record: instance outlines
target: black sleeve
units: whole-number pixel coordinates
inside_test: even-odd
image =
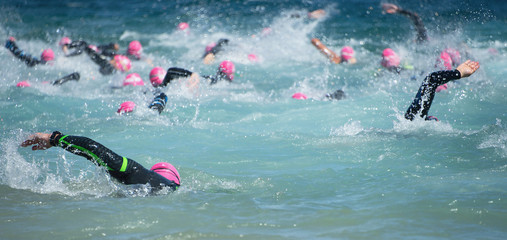
[[[97,47],[101,52],[102,55],[109,57],[115,57],[113,56],[118,54],[117,53],[115,47],[115,43],[110,43],[108,44],[100,45]]]
[[[168,69],[161,86],[165,86],[171,82],[173,80],[178,78],[187,77],[191,76],[193,72],[189,71],[185,69],[173,67]]]
[[[66,57],[70,57],[77,56],[83,53],[88,45],[87,42],[80,40],[75,40],[77,41],[73,41],[69,44],[64,45],[70,50],[73,49],[73,51],[65,55]]]
[[[408,11],[409,10],[400,9],[398,12],[403,15],[409,17],[413,23],[417,31],[417,42],[419,43],[427,41],[428,39],[425,26],[424,25],[420,17],[415,13]]]
[[[32,67],[38,64],[44,64],[47,62],[36,58],[31,56],[30,54],[25,54],[24,50],[19,49],[17,45],[14,41],[8,40],[7,41],[5,47],[16,57],[21,60],[25,62],[27,66]]]
[[[157,173],[147,169],[137,162],[131,159],[121,156],[99,143],[87,137],[64,135],[57,131],[54,131],[50,138],[50,144],[54,146],[59,146],[72,153],[84,157],[98,165],[106,167],[110,175],[114,178],[125,184],[148,184],[156,190],[166,186],[171,187],[174,191],[179,185],[174,182],[167,179]]]
[[[88,47],[86,47],[85,50],[90,57],[92,61],[96,63],[100,67],[99,72],[104,75],[108,75],[112,74],[116,71],[114,67],[109,61],[109,59],[105,56],[94,51]]]
[[[224,46],[228,44],[229,40],[227,39],[220,39],[216,45],[215,48],[214,46],[210,52],[216,55],[218,53],[223,50]]]
[[[412,103],[407,110],[405,114],[405,118],[409,120],[414,120],[415,116],[420,112],[420,117],[425,118],[428,116],[428,113],[435,95],[436,88],[441,85],[453,80],[461,78],[461,73],[457,70],[448,70],[442,71],[434,72],[427,76],[423,81]]]
[[[87,137],[64,135],[58,132],[53,132],[49,142],[54,146],[58,146],[63,148],[68,151],[74,154],[84,157],[98,165],[106,167],[109,171],[122,171],[122,169],[124,173],[127,166],[124,165],[124,161],[122,157],[103,145]]]

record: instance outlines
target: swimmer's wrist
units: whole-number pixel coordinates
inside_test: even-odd
[[[59,139],[61,138],[62,134],[58,131],[54,131],[51,135],[49,139],[49,142],[51,146],[58,146]]]

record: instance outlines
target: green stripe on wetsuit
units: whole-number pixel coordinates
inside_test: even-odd
[[[69,135],[65,135],[59,139],[59,146],[60,144],[60,147],[62,142],[69,146],[77,149],[87,154],[93,158],[98,164],[105,167],[109,170],[112,171],[116,171],[107,165],[104,161],[92,152],[89,150],[80,146],[75,145],[63,140]],[[128,164],[128,161],[126,157],[123,157],[123,160],[122,165],[120,169],[120,172],[125,172]]]

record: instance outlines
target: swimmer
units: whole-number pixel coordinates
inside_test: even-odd
[[[324,17],[326,14],[325,10],[321,9],[318,9],[307,13],[307,17],[310,19],[318,19]],[[290,15],[291,18],[299,18],[302,16],[298,13],[295,13]]]
[[[112,177],[122,183],[127,185],[136,184],[148,184],[152,193],[165,188],[169,188],[173,191],[177,189],[180,185],[180,176],[177,170],[170,164],[165,162],[161,162],[154,165],[149,170],[134,160],[121,156],[99,143],[87,137],[65,135],[57,131],[51,133],[36,133],[28,137],[20,146],[25,147],[32,146],[32,150],[45,150],[54,146],[60,147],[74,154],[84,157],[98,165],[104,167],[110,175]]]
[[[29,54],[26,54],[23,50],[19,49],[16,43],[15,44],[16,39],[14,37],[10,37],[6,42],[5,47],[6,48],[17,58],[24,62],[28,67],[32,67],[39,64],[46,64],[51,63],[54,59],[54,53],[52,49],[44,49],[41,55],[41,59],[35,58],[37,57],[33,57]]]
[[[129,58],[123,55],[114,55],[112,59],[108,59],[108,56],[102,54],[97,52],[88,46],[85,49],[85,51],[89,56],[92,61],[99,65],[99,72],[103,75],[110,75],[116,72],[117,70],[123,72],[128,72],[131,67],[131,62]]]
[[[384,11],[390,14],[394,14],[398,13],[410,18],[414,25],[417,31],[417,35],[416,42],[419,43],[427,42],[428,41],[428,37],[426,31],[426,29],[421,19],[417,14],[407,10],[403,9],[398,6],[394,4],[388,3],[383,3],[382,7]]]
[[[332,100],[330,101],[337,100],[341,100],[345,98],[346,96],[344,91],[340,89],[332,93],[329,93],[325,94],[323,99],[320,100]],[[304,93],[298,92],[292,95],[293,100],[294,99],[305,100],[308,98]]]
[[[111,43],[97,46],[89,44],[85,41],[81,40],[72,41],[69,43],[70,39],[67,37],[63,37],[60,41],[60,45],[66,57],[70,57],[77,56],[83,53],[83,52],[87,52],[87,48],[102,55],[113,59],[119,50],[119,45],[116,43]],[[70,49],[74,49],[74,51],[69,53]]]
[[[168,69],[162,82],[155,87],[164,87],[168,85],[172,81],[179,78],[189,78],[189,81],[193,88],[193,86],[200,82],[199,75],[188,70],[180,68],[173,67]],[[235,71],[235,64],[228,60],[225,60],[220,64],[218,68],[215,76],[202,76],[209,81],[210,85],[216,84],[219,81],[225,80],[229,82],[233,82]],[[150,79],[151,82],[151,76]]]
[[[388,70],[392,72],[400,73],[402,69],[402,67],[400,67],[400,58],[396,52],[390,48],[387,48],[383,50],[382,55],[381,65]]]
[[[348,46],[343,47],[340,52],[340,56],[339,56],[322,43],[319,39],[315,38],[314,37],[311,41],[314,46],[318,49],[327,57],[328,57],[331,62],[338,64],[340,63],[344,63],[355,64],[357,61],[354,55],[354,51],[352,47]]]
[[[427,76],[423,81],[413,101],[407,110],[405,114],[405,118],[411,121],[415,119],[417,115],[426,120],[432,120],[437,119],[432,116],[428,116],[428,113],[435,95],[436,90],[438,86],[442,85],[450,81],[459,79],[467,77],[473,74],[480,66],[478,62],[467,60],[467,61],[458,66],[455,70],[447,70],[434,72]]]
[[[223,51],[225,45],[226,46],[229,42],[229,40],[227,39],[220,39],[216,44],[214,43],[209,44],[206,48],[205,51],[205,53],[202,58],[203,58],[203,63],[205,64],[209,64],[213,63],[215,59],[217,54],[222,51]]]
[[[126,55],[129,59],[134,60],[141,60],[141,56],[143,49],[141,43],[138,41],[135,40],[130,42],[127,50]]]

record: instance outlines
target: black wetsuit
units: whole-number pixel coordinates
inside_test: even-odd
[[[182,68],[173,67],[168,69],[163,81],[159,86],[162,87],[167,86],[173,79],[189,77],[194,73],[190,71]],[[216,76],[202,76],[203,78],[208,80],[210,81],[210,85],[216,84],[218,81],[222,80],[226,80],[230,82],[232,82],[227,76],[226,74],[218,70]]]
[[[415,98],[405,114],[405,118],[409,120],[414,120],[418,113],[420,113],[420,117],[426,120],[430,120],[428,114],[430,108],[435,95],[436,88],[441,85],[453,80],[460,79],[462,74],[457,70],[447,70],[445,71],[440,71],[434,72],[427,76],[423,81],[417,93]]]
[[[23,50],[19,49],[15,42],[7,39],[5,47],[12,52],[13,55],[19,59],[25,62],[27,66],[32,67],[38,64],[46,64],[47,62],[42,59],[40,59],[33,57],[29,54],[26,54]]]
[[[428,36],[427,35],[426,30],[422,21],[420,17],[415,13],[403,9],[399,9],[398,12],[399,13],[410,18],[414,25],[417,31],[417,36],[416,40],[419,44],[428,40]]]
[[[101,55],[103,55],[112,58],[116,55],[118,54],[116,49],[115,46],[117,44],[113,43],[108,43],[110,44],[106,44],[97,46],[97,47],[99,50]]]
[[[99,72],[104,75],[110,75],[116,72],[116,68],[110,63],[110,59],[106,56],[99,53],[88,47],[87,46],[85,50],[90,57],[90,59],[98,65],[99,65]]]
[[[215,55],[220,52],[223,51],[224,46],[228,44],[229,40],[227,39],[219,39],[219,40],[215,46],[208,52],[206,52],[203,56],[204,59],[209,53],[213,53],[211,54]]]
[[[80,40],[76,40],[78,41],[73,41],[69,44],[65,44],[64,46],[68,48],[70,51],[70,49],[74,49],[75,50],[65,55],[66,57],[70,57],[77,56],[83,53],[88,46],[87,42]]]
[[[99,46],[103,48],[101,50],[99,47],[100,53],[95,51],[91,48],[89,46],[87,42],[82,40],[77,40],[65,45],[69,49],[75,49],[74,51],[66,55],[67,57],[76,56],[86,52],[92,61],[100,66],[99,72],[104,75],[108,75],[113,74],[116,70],[114,66],[110,62],[111,58],[113,58],[114,48],[114,43],[111,44]],[[106,53],[104,55],[104,49]]]
[[[176,190],[180,185],[153,171],[147,169],[132,159],[120,156],[101,144],[93,140],[86,137],[64,135],[57,131],[54,131],[50,138],[50,144],[53,146],[59,146],[72,153],[84,157],[100,166],[104,166],[112,177],[123,183],[128,185],[133,184],[149,184],[153,190],[159,190],[165,187],[169,187],[173,190]]]

